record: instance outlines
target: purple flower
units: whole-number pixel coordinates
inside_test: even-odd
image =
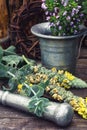
[[[74,23],[73,20],[72,22],[70,22],[71,27]]]
[[[80,16],[81,17],[83,17],[85,15],[81,13]]]
[[[50,13],[47,11],[46,10],[45,15],[48,15]]]
[[[42,2],[45,2],[47,0],[42,0]]]
[[[81,4],[83,3],[80,4],[79,0],[77,0],[73,1],[73,4],[72,1],[73,0],[69,1],[71,0],[42,0],[42,4],[41,6],[42,8],[45,12],[46,20],[49,21],[50,25],[50,27],[54,27],[50,30],[53,31],[53,36],[55,31],[55,34],[60,35],[70,35],[78,33],[79,27],[79,26],[84,19],[82,19],[86,16],[85,15],[83,11],[83,7],[84,8]],[[71,27],[72,29],[69,28]]]
[[[43,4],[42,2],[41,7],[42,9],[46,10],[47,8],[44,2]]]
[[[59,15],[57,15],[56,18],[57,20],[59,17]]]
[[[59,30],[63,29],[62,28],[62,26],[59,26]]]
[[[56,16],[55,12],[54,14],[53,12],[53,16]]]
[[[60,21],[57,21],[56,25],[58,26],[60,23]]]
[[[71,16],[74,16],[76,14],[73,12],[71,12]]]
[[[74,30],[74,34],[77,34],[78,31],[76,30]]]
[[[76,9],[74,7],[72,10],[72,13],[75,13]]]
[[[52,27],[56,25],[54,23],[50,23],[50,27]]]
[[[50,16],[52,16],[52,12],[50,12]]]
[[[50,16],[47,16],[46,19],[47,21],[50,20]]]
[[[55,13],[58,13],[59,10],[58,7],[55,7],[54,9]]]
[[[61,4],[64,4],[64,0],[61,0]]]
[[[77,19],[78,22],[80,22],[80,19]]]
[[[66,19],[69,20],[72,18],[69,16],[67,16]]]
[[[67,13],[67,11],[64,11],[63,15],[64,17]]]
[[[81,9],[81,6],[76,7],[79,9]]]
[[[76,9],[75,13],[76,11],[76,15],[77,13],[78,15],[79,9]]]

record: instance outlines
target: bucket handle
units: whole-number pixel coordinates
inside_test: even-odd
[[[77,59],[79,59],[81,51],[81,47],[84,39],[87,35],[87,31],[82,37],[79,45],[78,52]]]

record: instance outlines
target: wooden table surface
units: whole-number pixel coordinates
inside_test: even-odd
[[[0,105],[0,130],[87,130],[87,120],[83,119],[75,113],[74,114],[74,115],[73,119],[71,123],[68,127],[65,128],[61,128],[52,122],[51,122],[47,120],[41,119],[37,117],[27,113],[10,107],[4,106],[1,104]],[[77,76],[81,78],[86,81],[87,81],[87,47],[81,49],[81,54],[79,59],[78,60],[76,70],[76,76]],[[73,94],[74,92],[75,94],[83,97],[87,96],[87,89],[85,89],[75,90],[77,89],[73,90]]]

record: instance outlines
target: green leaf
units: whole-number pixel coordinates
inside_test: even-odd
[[[44,92],[44,88],[42,86],[38,85],[34,85],[30,88],[35,92],[35,96],[34,93],[32,91],[30,96],[34,96],[38,97],[38,98],[42,96],[43,96]]]
[[[21,90],[22,95],[26,95],[26,96],[30,97],[31,93],[31,90],[29,86],[28,88],[25,86],[23,86],[22,91]]]
[[[37,97],[39,97],[43,96],[44,92],[44,88],[43,88],[40,86],[36,87],[38,88],[38,90],[36,94]]]
[[[79,88],[87,88],[87,83],[81,79],[76,77],[75,79],[71,81],[72,85],[72,87]]]
[[[15,92],[15,91],[17,88],[17,84],[16,80],[14,80],[13,78],[9,80],[8,84],[9,88],[5,88],[7,87],[2,86],[4,91]]]
[[[3,50],[1,46],[0,47],[0,62],[3,56]]]
[[[27,63],[26,65],[24,65],[20,68],[18,69],[24,73],[24,75],[30,74],[34,71],[33,70],[32,71]]]
[[[7,70],[6,66],[1,63],[0,64],[0,77],[7,77],[6,74]]]
[[[48,77],[48,80],[46,82],[42,82],[38,85],[45,89],[47,85],[48,87],[50,80]]]
[[[46,107],[47,107],[47,106],[49,102],[49,100],[45,98],[36,98],[35,97],[31,98],[31,102],[30,100],[28,107],[30,112],[34,113],[35,114],[40,117],[42,117]]]
[[[17,66],[21,61],[22,63],[22,57],[17,55],[7,55],[9,56],[5,56],[2,58],[2,62],[7,65],[11,67],[17,67]]]
[[[9,48],[2,50],[4,51],[4,55],[11,55],[16,54],[15,51],[16,47],[15,49],[15,46],[12,46],[8,47]]]
[[[25,63],[32,66],[36,64],[35,60],[34,60],[27,58],[23,55],[22,56],[23,61],[25,61]]]

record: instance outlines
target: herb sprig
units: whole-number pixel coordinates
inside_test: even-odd
[[[39,85],[40,86],[32,86],[34,87],[27,85],[29,84],[24,83],[22,86],[22,90],[20,94],[23,94],[23,97],[25,95],[29,97],[31,97],[31,99],[28,106],[30,112],[34,113],[35,114],[40,117],[42,117],[46,107],[48,106],[49,100],[49,99],[42,97],[44,94],[44,88],[43,87]]]

